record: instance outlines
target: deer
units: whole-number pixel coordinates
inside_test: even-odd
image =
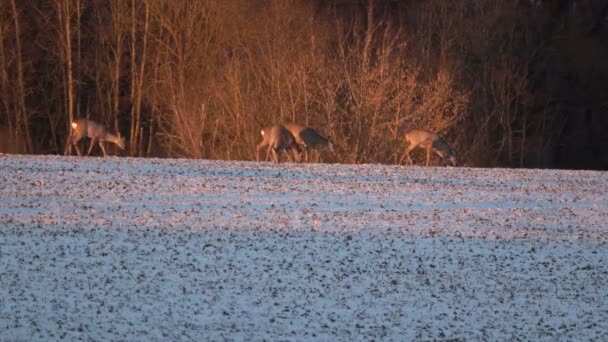
[[[414,164],[409,153],[418,147],[422,148],[426,150],[426,166],[429,166],[431,151],[440,156],[443,161],[448,160],[455,167],[457,163],[456,154],[454,150],[446,141],[436,134],[427,130],[421,129],[413,129],[405,132],[404,139],[407,146],[406,150],[401,159],[400,164],[407,157],[409,164]]]
[[[267,147],[266,160],[270,154],[274,163],[280,163],[279,153],[283,151],[291,153],[295,161],[300,162],[302,155],[302,150],[296,142],[295,138],[285,126],[279,124],[272,126],[266,127],[261,130],[262,140],[257,146],[256,151],[256,160],[259,161],[259,153],[262,148]]]
[[[335,155],[335,151],[333,143],[331,142],[329,138],[325,138],[312,128],[303,126],[293,123],[284,123],[283,126],[288,129],[295,139],[297,144],[303,146],[305,149],[305,159],[308,160],[307,150],[310,148],[318,151],[321,148],[327,148],[331,153]]]
[[[101,149],[105,158],[107,154],[103,142],[110,142],[116,145],[121,149],[124,150],[125,146],[125,140],[119,133],[115,134],[110,133],[106,127],[92,120],[86,119],[76,119],[71,124],[71,129],[70,133],[64,154],[67,155],[71,154],[71,147],[73,146],[76,150],[78,156],[82,156],[80,150],[77,144],[81,140],[86,137],[92,138],[91,140],[87,155],[90,155],[94,145],[97,143]]]

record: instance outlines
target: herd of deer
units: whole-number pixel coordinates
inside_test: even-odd
[[[316,130],[293,123],[285,123],[266,127],[261,130],[262,140],[256,147],[256,160],[260,162],[260,151],[266,147],[266,161],[270,157],[274,163],[280,163],[280,153],[284,151],[296,161],[301,162],[304,155],[307,160],[307,149],[317,150],[325,148],[335,155],[333,143],[327,138],[319,134]],[[79,141],[86,137],[91,139],[87,155],[89,155],[95,144],[99,145],[105,158],[106,152],[103,143],[108,142],[115,144],[121,149],[125,149],[125,139],[118,134],[110,133],[106,127],[92,120],[86,119],[77,119],[71,123],[71,130],[64,153],[66,155],[70,154],[73,146],[76,150],[78,155],[82,156],[78,145]],[[415,148],[420,147],[426,151],[426,166],[430,163],[431,152],[436,153],[442,160],[448,161],[455,167],[457,162],[455,150],[443,139],[436,134],[422,129],[411,129],[404,134],[404,140],[407,146],[406,150],[400,160],[400,164],[407,158],[409,164],[413,164],[410,154]]]

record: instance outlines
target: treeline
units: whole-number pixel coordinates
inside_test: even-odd
[[[127,149],[122,155],[253,160],[261,127],[285,120],[313,127],[333,139],[338,156],[324,156],[327,161],[351,163],[396,163],[404,150],[402,135],[407,128],[422,127],[437,132],[453,145],[466,166],[551,167],[608,169],[608,48],[605,24],[607,1],[404,0],[400,1],[226,0],[190,1],[160,0],[0,0],[0,149],[8,152],[58,154],[64,151],[70,120],[87,116],[127,136]]]

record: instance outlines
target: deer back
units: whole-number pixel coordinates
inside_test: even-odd
[[[412,146],[420,146],[426,148],[432,145],[434,141],[440,139],[438,135],[429,131],[421,129],[413,129],[405,132],[405,138],[406,142]]]
[[[72,122],[72,133],[78,140],[87,137],[100,141],[107,141],[116,144],[119,148],[124,149],[125,147],[125,139],[118,134],[113,134],[109,132],[107,128],[103,125],[96,122],[92,120],[86,119],[77,119]]]
[[[295,138],[291,133],[285,126],[281,125],[276,125],[271,128],[269,138],[269,143],[273,149],[278,150],[283,150],[292,145],[295,144]]]
[[[81,138],[87,137],[92,138],[100,138],[105,137],[106,133],[106,128],[92,120],[82,119],[78,119],[73,121],[71,125],[72,129],[72,134]]]
[[[432,146],[436,153],[440,155],[440,157],[444,159],[445,160],[449,160],[455,167],[457,163],[457,159],[455,150],[444,140],[440,138],[433,142]]]
[[[317,149],[321,147],[327,148],[333,153],[335,153],[334,147],[332,143],[329,138],[324,137],[315,130],[311,128],[306,128],[300,132],[300,138],[303,142],[304,145],[312,148]]]
[[[296,143],[299,145],[304,146],[306,145],[304,141],[302,140],[301,136],[301,132],[306,129],[305,127],[298,124],[292,123],[283,123],[282,125],[291,133],[294,138]]]

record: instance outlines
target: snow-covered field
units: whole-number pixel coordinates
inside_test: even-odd
[[[0,155],[0,341],[97,340],[157,341],[180,340],[464,340],[608,340],[608,172],[407,167],[371,165],[282,164],[165,159],[97,158]]]

